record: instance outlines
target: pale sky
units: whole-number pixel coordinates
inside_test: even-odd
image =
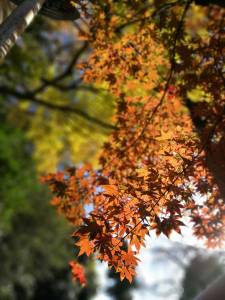
[[[139,257],[141,260],[137,269],[137,279],[142,286],[134,290],[133,295],[133,300],[179,300],[179,288],[183,273],[181,268],[171,259],[165,259],[165,256],[161,257],[154,252],[154,249],[160,247],[166,248],[171,247],[171,243],[175,241],[174,251],[176,251],[176,242],[181,244],[203,248],[204,244],[193,237],[189,228],[184,226],[182,236],[178,234],[173,234],[170,239],[170,240],[164,236],[157,238],[154,234],[146,240],[146,248],[142,249]],[[97,267],[99,279],[99,285],[98,294],[92,300],[111,300],[111,298],[105,294],[105,290],[110,282],[106,276],[107,270],[107,265],[102,263],[98,262]],[[171,285],[163,285],[166,290],[164,290],[167,295],[166,297],[155,296],[151,288],[155,286],[153,284],[164,281],[176,281],[172,286],[176,289],[174,294],[171,290]],[[185,256],[182,261],[185,262]]]

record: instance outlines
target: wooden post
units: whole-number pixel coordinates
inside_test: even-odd
[[[0,62],[3,60],[9,51],[15,43],[18,37],[20,36],[33,20],[40,10],[42,6],[46,0],[24,0],[20,5],[13,10],[13,11],[0,26]]]

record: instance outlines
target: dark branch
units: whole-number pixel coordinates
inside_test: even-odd
[[[88,42],[85,42],[74,54],[72,59],[63,72],[52,79],[50,80],[46,79],[42,79],[42,81],[43,83],[37,88],[31,92],[29,93],[32,93],[34,95],[38,94],[42,92],[47,88],[50,86],[55,86],[57,89],[57,84],[61,81],[65,79],[72,74],[73,69],[80,57],[88,47]],[[77,86],[76,87],[77,89]]]
[[[68,105],[57,105],[53,103],[48,102],[35,96],[33,93],[27,92],[21,92],[17,90],[14,90],[9,87],[4,86],[0,86],[0,93],[4,95],[9,95],[13,96],[22,101],[28,100],[32,101],[32,102],[50,109],[60,111],[64,113],[72,113],[77,115],[82,118],[99,126],[105,129],[110,129],[112,130],[117,128],[113,125],[109,124],[95,117],[90,115],[86,112],[83,111],[78,108],[72,107]]]

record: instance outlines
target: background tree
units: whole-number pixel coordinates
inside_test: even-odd
[[[32,143],[26,139],[22,129],[17,129],[5,120],[5,117],[1,114],[1,120],[0,139],[1,145],[0,158],[1,166],[0,170],[1,180],[1,187],[0,191],[1,201],[1,213],[0,230],[1,234],[0,245],[1,243],[0,252],[1,268],[0,275],[0,295],[1,299],[17,300],[24,299],[79,299],[79,294],[84,292],[89,295],[88,300],[95,292],[95,282],[94,263],[90,261],[87,265],[87,278],[90,283],[84,290],[72,283],[69,266],[67,262],[72,259],[74,255],[70,250],[72,246],[70,237],[71,229],[54,211],[49,204],[49,196],[46,190],[38,181],[35,169],[35,165],[32,159]]]
[[[67,164],[78,163],[91,159],[96,161],[97,152],[105,140],[107,134],[113,127],[108,123],[113,110],[113,101],[106,91],[82,83],[80,70],[74,66],[87,56],[90,50],[87,42],[79,41],[78,32],[71,24],[61,22],[61,31],[54,21],[43,17],[38,17],[29,30],[23,37],[1,66],[1,77],[0,92],[6,112],[11,120],[15,125],[26,129],[27,137],[32,140],[35,150],[33,154],[37,162],[37,166],[40,171],[47,170],[56,170],[56,166],[60,163]]]
[[[3,118],[1,118],[1,144],[4,145],[1,149],[1,173],[2,183],[0,192],[1,196],[1,248],[0,255],[1,259],[0,292],[2,299],[27,299],[32,297],[37,281],[49,277],[63,269],[67,272],[67,282],[69,282],[68,268],[65,264],[65,259],[69,260],[69,241],[66,237],[69,233],[69,228],[59,218],[55,216],[48,204],[48,198],[46,190],[37,183],[33,162],[29,156],[30,148],[24,137],[23,133],[4,122]],[[72,285],[67,287],[72,290]],[[39,201],[41,197],[44,201]]]
[[[55,72],[63,73],[56,83],[74,84],[72,78],[76,81],[75,85],[80,83],[72,68],[74,63],[86,48],[82,43],[76,46],[82,48],[75,49],[73,43],[74,39],[72,27],[68,28],[64,25],[64,30],[68,29],[68,33],[58,32],[53,22],[40,17],[35,24],[13,50],[0,69],[1,84],[0,101],[0,120],[1,124],[0,135],[1,146],[0,155],[0,171],[2,182],[0,190],[1,200],[1,220],[0,224],[1,238],[0,242],[1,246],[0,298],[5,300],[34,299],[81,299],[85,293],[88,300],[95,294],[96,288],[94,265],[94,261],[88,261],[86,269],[88,283],[87,287],[82,288],[72,282],[68,261],[73,259],[74,255],[71,251],[72,244],[70,239],[71,229],[49,206],[49,195],[46,189],[40,185],[37,170],[42,170],[47,167],[54,170],[64,164],[69,165],[71,161],[80,163],[84,157],[93,158],[98,150],[98,144],[102,143],[108,129],[103,120],[98,122],[98,118],[90,117],[87,111],[87,103],[92,102],[93,106],[93,111],[106,118],[112,113],[107,107],[101,108],[105,93],[95,98],[96,91],[90,87],[84,87],[85,92],[75,97],[71,86],[67,89],[53,87],[50,83],[44,83],[44,78],[49,71],[55,78]],[[41,98],[46,91],[46,99],[53,103],[58,97],[58,102],[65,105],[62,109],[36,103],[33,96],[29,92],[41,84],[44,92],[37,92]],[[1,7],[4,18],[10,9],[9,3],[1,1]],[[66,104],[77,100],[77,109]],[[69,67],[62,66],[63,59]],[[81,147],[86,147],[86,151],[80,151]],[[74,120],[74,116],[78,116],[78,120]],[[51,39],[51,45],[46,42]],[[97,111],[102,108],[101,114]],[[83,97],[83,102],[79,103]]]

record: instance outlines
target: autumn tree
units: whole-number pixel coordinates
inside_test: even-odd
[[[145,245],[145,236],[154,230],[158,235],[162,233],[168,236],[174,231],[180,233],[184,222],[183,216],[188,216],[193,228],[193,233],[199,238],[204,239],[208,247],[222,246],[224,239],[224,213],[225,209],[223,197],[224,143],[224,11],[221,6],[211,5],[211,1],[177,1],[172,3],[164,1],[93,1],[92,12],[88,15],[88,6],[85,10],[90,30],[82,35],[91,43],[93,50],[88,60],[80,64],[84,82],[103,86],[116,98],[117,108],[114,118],[115,129],[103,149],[99,159],[100,166],[97,170],[89,165],[78,168],[71,168],[64,173],[50,174],[44,178],[55,195],[53,202],[78,229],[74,233],[81,254],[95,253],[99,259],[108,262],[109,267],[120,273],[121,279],[126,278],[131,281],[138,261],[137,255],[141,246]],[[92,204],[94,208],[90,214],[85,216],[85,204]],[[127,251],[122,250],[124,240],[128,243]]]
[[[112,132],[99,157],[99,166],[84,165],[80,168],[70,168],[66,171],[48,175],[42,180],[48,183],[55,196],[52,202],[76,228],[74,236],[81,255],[95,253],[99,259],[108,263],[109,267],[120,273],[121,279],[126,278],[131,282],[138,260],[137,255],[141,247],[145,245],[145,237],[153,231],[168,236],[174,231],[181,233],[183,225],[192,225],[194,235],[205,240],[208,247],[218,247],[224,243],[224,185],[223,181],[225,169],[224,152],[224,29],[225,15],[223,1],[178,0],[173,2],[148,0],[142,1],[103,1],[99,0],[87,1],[72,1],[79,8],[83,25],[77,24],[80,38],[85,41],[82,47],[89,46],[90,52],[83,60],[78,61],[74,59],[62,73],[43,80],[35,89],[29,92],[29,78],[26,86],[21,88],[4,86],[0,87],[2,93],[53,109],[71,112],[71,108],[62,104],[61,99],[51,102],[47,98],[53,86],[63,92],[68,87],[67,80],[75,65],[79,75],[79,87],[80,79],[86,88],[91,86],[98,94],[103,89],[109,99],[115,99],[116,111],[113,117],[114,125],[108,125],[72,107],[76,114],[89,119],[99,125],[108,127]],[[86,212],[85,205],[94,206],[90,214]],[[125,241],[128,245],[127,251],[122,248]],[[37,96],[45,91],[43,100]],[[184,216],[190,220],[185,224]]]

